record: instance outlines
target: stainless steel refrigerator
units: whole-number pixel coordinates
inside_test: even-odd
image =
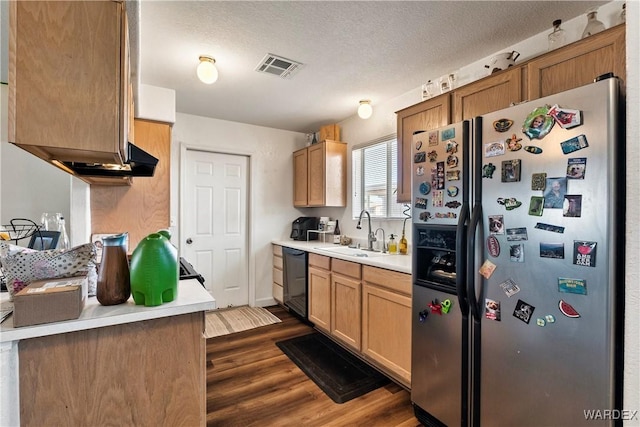
[[[467,121],[413,135],[413,254],[412,399],[418,419],[427,426],[591,426],[614,425],[621,416],[622,331],[621,327],[624,257],[624,201],[621,182],[624,175],[624,138],[619,111],[619,81],[613,77],[582,87],[521,104]]]

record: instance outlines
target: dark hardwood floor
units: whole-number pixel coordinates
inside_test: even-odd
[[[342,404],[336,404],[317,387],[274,343],[278,341],[309,333],[314,330],[290,314],[283,307],[275,306],[268,309],[283,321],[277,324],[207,340],[207,426],[358,426],[413,427],[421,425],[413,414],[409,392],[394,383]]]

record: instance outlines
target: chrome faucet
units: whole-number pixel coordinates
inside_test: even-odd
[[[369,213],[367,210],[363,209],[360,214],[358,222],[356,227],[357,229],[361,229],[361,223],[363,214],[366,213],[368,218],[368,246],[366,250],[373,251],[374,251],[373,244],[376,240],[375,234],[372,232],[371,223],[371,218]]]
[[[387,252],[386,243],[385,232],[383,228],[380,227],[376,229],[374,234],[376,237],[377,239],[377,234],[379,230],[382,231],[382,244],[381,251],[382,253],[386,253]]]

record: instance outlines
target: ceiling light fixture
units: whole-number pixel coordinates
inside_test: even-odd
[[[217,81],[218,77],[218,71],[215,65],[215,60],[213,57],[202,55],[199,58],[200,62],[197,67],[197,76],[203,83],[208,84],[212,84]]]
[[[362,100],[359,102],[359,106],[357,112],[358,112],[358,116],[363,119],[367,119],[371,117],[373,110],[372,111],[371,101],[369,100]]]

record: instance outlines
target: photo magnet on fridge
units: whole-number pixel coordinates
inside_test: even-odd
[[[438,145],[438,131],[433,131],[435,132],[430,132],[428,136],[428,140],[429,146],[434,146]]]
[[[502,215],[490,215],[488,216],[489,224],[489,228],[490,234],[504,234],[504,216]]]
[[[435,190],[433,191],[432,192],[432,206],[435,207],[442,207],[443,205],[444,195],[444,191],[442,190]]]
[[[596,260],[597,242],[589,241],[574,241],[573,264],[582,266],[595,267],[596,265]]]
[[[546,187],[546,191],[544,194],[544,208],[552,208],[563,209],[564,198],[567,190],[567,177],[553,177],[551,178],[547,178]]]
[[[427,199],[425,198],[416,197],[414,207],[420,209],[426,209],[427,207]]]
[[[485,260],[485,261],[482,265],[479,271],[480,274],[487,279],[489,279],[495,270],[497,266],[490,261],[489,260]]]
[[[414,154],[414,163],[424,163],[426,160],[426,152],[422,151]]]
[[[533,314],[535,307],[521,300],[518,300],[515,309],[514,308],[513,316],[521,320],[527,324],[529,324]]]
[[[530,204],[528,214],[534,216],[542,216],[544,205],[544,198],[540,196],[532,196],[530,200]]]
[[[546,180],[547,174],[545,173],[536,173],[532,174],[531,186],[531,190],[538,191],[544,191],[546,187]]]
[[[523,241],[528,240],[528,236],[526,227],[520,227],[518,228],[508,228],[506,229],[507,237],[507,241]]]
[[[539,244],[540,250],[540,258],[547,258],[564,259],[564,243],[550,243],[542,242]]]
[[[587,295],[586,280],[582,279],[564,278],[558,278],[558,291],[564,293],[570,293],[582,295]]]
[[[568,179],[584,179],[585,175],[586,165],[587,159],[584,157],[580,158],[570,158],[568,159],[566,175]]]
[[[543,139],[551,130],[555,122],[554,118],[548,115],[550,107],[548,106],[542,106],[535,109],[529,114],[525,120],[521,131],[531,139]]]
[[[513,262],[523,263],[524,261],[524,244],[520,243],[516,244],[510,245],[510,261]]]
[[[549,224],[537,222],[534,228],[553,232],[558,233],[564,233],[565,228],[566,227]]]
[[[441,136],[443,141],[449,140],[455,138],[455,128],[451,128],[449,129],[445,129],[441,131]]]
[[[515,159],[502,162],[502,182],[519,182],[520,178],[521,160],[519,159]]]
[[[486,318],[492,320],[500,321],[501,317],[500,302],[492,299],[487,298],[485,301],[485,309],[486,307],[485,316]]]
[[[565,199],[563,205],[563,217],[580,217],[581,213],[582,195],[565,195]]]
[[[493,157],[503,155],[505,154],[505,143],[501,141],[496,142],[490,142],[484,144],[484,149],[485,157]]]

